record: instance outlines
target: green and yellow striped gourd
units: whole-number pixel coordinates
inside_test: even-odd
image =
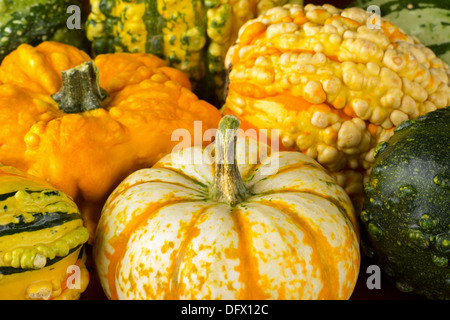
[[[185,72],[192,80],[196,93],[201,97],[216,105],[220,105],[223,101],[223,93],[225,74],[224,61],[227,50],[235,42],[240,27],[248,20],[254,18],[262,12],[269,8],[287,3],[299,3],[303,0],[158,0],[91,0],[91,11],[86,25],[88,39],[93,42],[93,54],[113,52],[143,52],[152,53],[164,59],[172,66]]]
[[[84,263],[84,245],[87,241],[89,236],[88,230],[84,227],[82,218],[76,204],[65,194],[52,187],[45,182],[9,166],[0,166],[0,300],[49,299],[78,299],[80,295],[86,288],[89,281],[89,275]]]

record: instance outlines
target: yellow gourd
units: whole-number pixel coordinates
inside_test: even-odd
[[[382,18],[377,19],[361,8],[340,9],[328,4],[321,6],[310,4],[305,6],[287,5],[270,9],[256,18],[247,22],[240,30],[237,42],[228,52],[226,66],[230,70],[228,90],[224,113],[235,115],[249,126],[261,129],[280,129],[280,141],[284,148],[298,150],[315,159],[333,174],[338,182],[352,197],[359,198],[363,192],[363,182],[374,161],[374,149],[379,142],[386,141],[392,136],[394,128],[406,119],[413,119],[430,111],[448,106],[450,102],[449,67],[430,50],[413,37],[406,34],[394,24]]]
[[[85,258],[84,246],[89,237],[89,232],[84,226],[82,217],[76,205],[70,197],[41,180],[35,177],[23,173],[12,167],[0,166],[0,205],[2,209],[0,213],[0,299],[14,300],[33,299],[78,299],[89,283],[89,274],[84,264]]]

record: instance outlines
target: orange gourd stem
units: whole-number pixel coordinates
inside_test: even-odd
[[[223,117],[219,123],[215,143],[215,172],[214,183],[211,192],[211,197],[214,201],[230,203],[230,205],[234,205],[245,200],[250,193],[245,187],[240,174],[236,161],[236,146],[237,132],[240,126],[240,121],[234,116],[228,115]]]
[[[97,109],[101,107],[101,103],[107,96],[106,91],[99,86],[99,77],[98,70],[93,61],[87,61],[74,68],[66,70],[61,72],[62,80],[62,88],[56,93],[52,95],[52,98],[59,103],[59,108],[66,113],[77,113]]]

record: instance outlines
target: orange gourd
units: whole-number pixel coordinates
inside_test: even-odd
[[[211,105],[198,99],[192,92],[188,78],[180,71],[167,67],[163,60],[150,54],[139,54],[123,53],[99,55],[93,60],[85,53],[71,46],[53,42],[45,42],[35,47],[24,44],[7,56],[0,66],[0,162],[46,180],[51,184],[74,198],[82,213],[92,238],[104,201],[117,184],[130,173],[140,168],[151,166],[160,158],[171,151],[178,142],[171,139],[174,129],[183,128],[194,134],[194,121],[201,120],[203,130],[216,127],[220,117],[219,111]]]

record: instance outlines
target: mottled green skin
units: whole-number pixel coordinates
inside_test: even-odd
[[[20,44],[25,43],[32,45],[36,45],[44,41],[51,40],[73,45],[81,49],[87,50],[88,46],[88,42],[85,36],[84,25],[86,14],[80,0],[0,0],[0,63],[4,57],[17,48]],[[68,29],[66,23],[71,14],[66,12],[69,5],[77,5],[81,10],[81,29]]]
[[[408,120],[398,127],[390,140],[379,145],[376,151],[376,160],[368,182],[365,188],[366,196],[361,215],[362,227],[365,232],[367,253],[377,258],[380,266],[389,275],[394,279],[398,288],[402,291],[418,293],[432,299],[450,299],[450,106],[427,114],[415,120]]]

